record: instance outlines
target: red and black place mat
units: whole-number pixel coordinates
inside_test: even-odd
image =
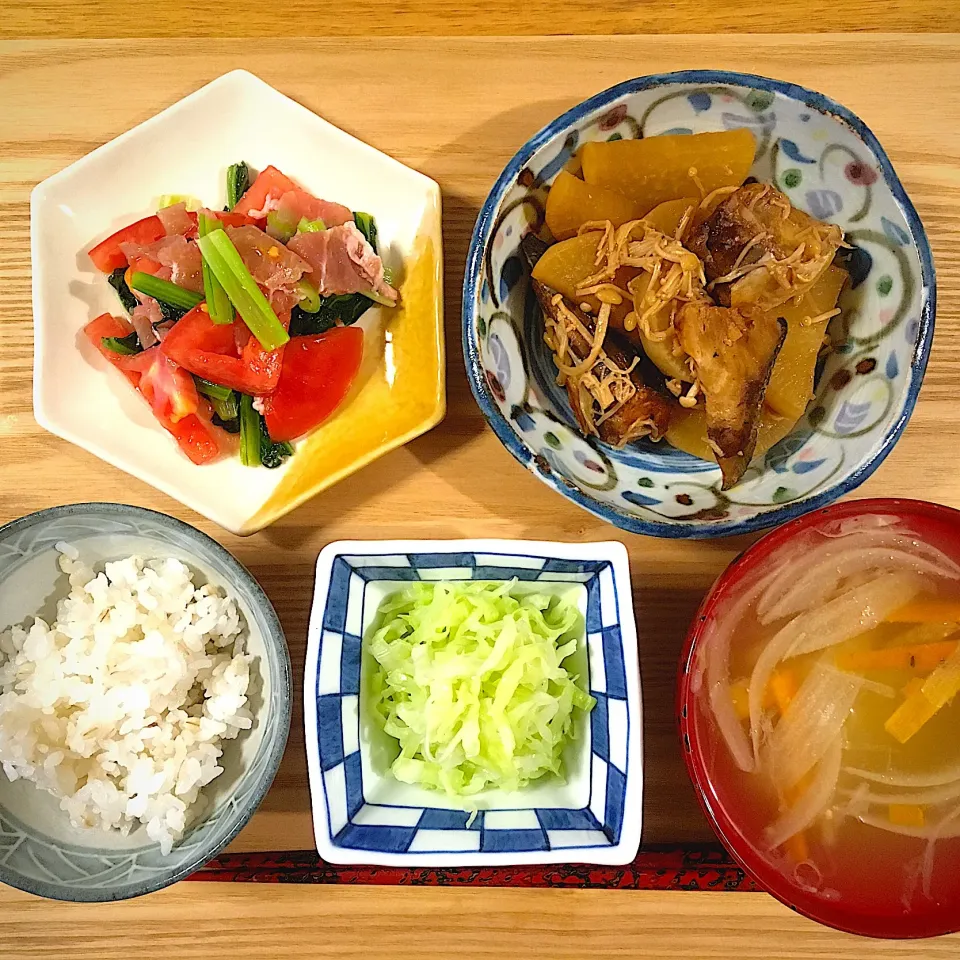
[[[307,851],[224,855],[213,860],[192,876],[190,880],[207,881],[397,885],[431,885],[596,888],[651,890],[690,890],[755,891],[759,889],[720,845],[684,847],[652,845],[643,849],[630,865],[616,867],[585,864],[535,865],[510,867],[434,868],[405,868],[334,865],[321,860],[316,853]]]

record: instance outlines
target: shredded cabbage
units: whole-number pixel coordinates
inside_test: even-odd
[[[470,797],[489,787],[513,791],[550,772],[562,777],[562,751],[573,734],[573,709],[592,710],[596,702],[561,663],[575,652],[580,615],[575,605],[561,597],[519,591],[515,582],[416,583],[384,599],[378,612],[378,627],[368,639],[368,649],[378,665],[371,679],[372,708],[387,734],[400,742],[400,753],[391,766],[397,780],[441,790],[451,797]]]

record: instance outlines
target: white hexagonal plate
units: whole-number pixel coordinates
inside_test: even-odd
[[[336,128],[246,71],[235,71],[221,77],[39,184],[31,195],[31,217],[35,338],[34,411],[40,425],[145,481],[234,532],[251,533],[375,457],[433,426],[443,416],[443,378],[440,199],[438,184]],[[257,169],[274,164],[314,194],[376,215],[385,261],[403,277],[415,278],[417,307],[389,317],[393,340],[401,337],[400,323],[436,354],[406,378],[397,368],[394,346],[385,358],[383,330],[389,311],[372,309],[363,317],[367,356],[376,361],[369,374],[382,383],[366,384],[278,470],[244,468],[237,457],[201,467],[191,464],[155,420],[146,404],[88,343],[81,330],[88,321],[104,312],[123,313],[113,291],[85,254],[94,244],[121,227],[155,211],[157,198],[168,193],[189,194],[214,208],[224,203],[226,166],[243,159]],[[354,445],[336,466],[323,473],[314,461],[322,454],[312,437],[327,431],[332,441],[343,433],[346,419],[364,414],[371,388],[386,391],[389,408],[406,404],[404,422]],[[290,477],[297,469],[308,477]]]

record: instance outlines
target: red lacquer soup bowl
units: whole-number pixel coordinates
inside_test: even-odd
[[[960,723],[960,696],[946,697],[934,719],[920,718],[915,739],[900,744],[884,721],[910,697],[916,698],[932,668],[956,674],[960,625],[932,624],[908,627],[923,642],[945,636],[917,659],[894,631],[890,640],[882,630],[903,629],[904,612],[931,603],[938,612],[960,607],[960,512],[920,500],[876,499],[839,503],[797,519],[762,538],[727,567],[701,604],[682,655],[678,683],[678,720],[686,764],[703,809],[726,847],[756,882],[789,907],[814,920],[851,933],[882,938],[928,937],[960,930]],[[893,663],[904,651],[902,669],[927,672],[901,685],[900,666],[876,673],[863,668],[849,702],[839,695],[805,712],[828,726],[831,715],[843,715],[843,727],[822,759],[789,789],[774,787],[763,758],[790,741],[775,732],[792,708],[792,722],[799,722],[809,683],[788,690],[786,705],[770,692],[774,682],[754,683],[760,713],[750,713],[751,665],[791,617],[770,620],[780,596],[809,603],[803,614],[823,610],[838,594],[822,595],[836,570],[836,591],[857,590],[872,574],[852,575],[858,559],[903,557],[919,578],[930,571],[932,593],[884,615],[893,602],[885,594],[866,613],[846,647],[824,647],[826,634],[805,633],[806,661],[791,647],[792,663],[806,663],[843,687],[852,663]],[[819,797],[819,814],[798,833],[771,850],[776,822]],[[879,716],[870,741],[857,740],[857,731],[868,728],[870,710]],[[811,573],[813,550],[822,558],[819,580]],[[793,755],[780,750],[779,770],[791,765]],[[943,660],[923,663],[939,650]]]

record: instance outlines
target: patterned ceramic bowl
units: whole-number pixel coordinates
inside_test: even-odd
[[[642,714],[635,627],[626,549],[616,542],[580,544],[493,540],[353,542],[330,543],[319,555],[304,680],[305,733],[316,842],[321,856],[330,862],[433,866],[575,862],[622,864],[633,860],[640,844],[642,812]],[[441,793],[397,781],[389,770],[399,744],[386,735],[367,709],[366,691],[376,665],[361,643],[374,622],[381,599],[410,582],[464,579],[513,580],[538,593],[562,594],[578,605],[583,617],[583,643],[570,661],[598,703],[588,719],[582,715],[564,755],[565,779],[545,777],[514,793],[488,789],[474,797],[479,811],[474,818]]]
[[[221,762],[224,772],[202,791],[207,811],[166,857],[139,827],[126,836],[73,828],[55,799],[26,781],[9,782],[0,772],[0,881],[41,896],[70,901],[106,901],[124,899],[155,891],[188,875],[222,850],[237,834],[256,809],[273,780],[288,737],[291,711],[290,662],[282,630],[268,598],[248,571],[213,539],[172,517],[127,505],[95,503],[58,507],[30,515],[0,528],[0,630],[38,614],[69,589],[57,565],[56,542],[63,540],[77,547],[82,559],[94,565],[119,556],[177,557],[204,580],[227,588],[236,598],[248,626],[248,649],[254,656],[251,698],[255,726],[235,740],[226,742]]]
[[[879,466],[902,432],[915,404],[932,340],[935,305],[935,277],[930,248],[921,223],[882,147],[867,127],[848,110],[824,96],[794,85],[744,74],[715,71],[689,71],[636,79],[617,85],[576,106],[532,137],[508,164],[481,209],[468,257],[463,298],[463,344],[471,387],[493,429],[510,452],[550,486],[593,513],[625,529],[654,536],[700,538],[744,533],[777,524],[827,503],[857,487]],[[721,491],[719,468],[662,444],[640,441],[621,451],[579,435],[541,333],[542,324],[519,249],[521,237],[544,226],[544,199],[550,183],[584,141],[710,131],[748,126],[757,136],[758,150],[751,174],[780,186],[798,208],[841,225],[851,245],[850,282],[829,332],[840,345],[822,365],[813,402],[793,432],[752,464],[743,481],[731,491]]]

